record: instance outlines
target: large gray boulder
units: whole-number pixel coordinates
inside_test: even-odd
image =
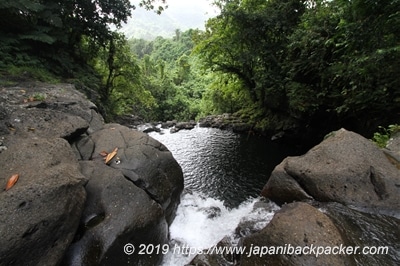
[[[243,242],[247,247],[251,242],[254,246],[271,245],[281,245],[289,244],[302,246],[301,237],[313,227],[311,239],[307,233],[307,242],[322,246],[327,245],[331,246],[341,244],[352,247],[388,247],[388,254],[365,255],[360,251],[347,257],[335,256],[326,256],[317,259],[306,256],[292,256],[288,255],[268,256],[263,259],[242,257],[241,265],[255,265],[259,263],[265,263],[273,265],[397,265],[400,261],[398,252],[400,240],[399,222],[400,208],[400,173],[388,152],[395,153],[399,148],[392,144],[387,150],[383,151],[370,141],[353,132],[342,129],[333,133],[321,143],[302,156],[286,158],[282,163],[275,168],[261,194],[284,206],[282,210],[276,214],[272,221],[261,232],[245,238]],[[306,201],[320,208],[316,209],[304,203],[290,203],[296,201]],[[343,237],[338,243],[337,236]],[[318,221],[319,229],[313,221]]]
[[[269,224],[260,230],[248,230],[252,227],[246,223],[240,223],[237,232],[241,237],[238,244],[239,248],[246,248],[244,254],[238,253],[230,256],[206,253],[195,257],[189,265],[277,265],[399,265],[400,261],[400,230],[399,209],[400,199],[400,179],[396,154],[400,151],[399,141],[395,137],[384,152],[371,142],[357,134],[342,129],[336,132],[302,156],[287,158],[275,168],[262,193],[283,207],[277,212]],[[320,248],[329,253],[329,248],[336,248],[335,253],[341,248],[341,254],[319,255],[310,252],[311,247]],[[235,246],[235,243],[228,243],[221,241],[218,246]],[[372,254],[363,254],[365,246]],[[348,251],[357,249],[355,253],[343,254]],[[278,247],[287,249],[278,253]],[[297,255],[295,249],[300,250]]]
[[[90,180],[86,186],[87,198],[76,240],[71,246],[64,259],[64,265],[157,265],[162,259],[161,254],[147,254],[141,255],[137,253],[141,244],[148,245],[162,245],[168,243],[168,227],[163,210],[159,204],[149,197],[146,192],[135,185],[118,170],[112,168],[99,161],[86,161],[81,163],[84,175]],[[128,255],[124,253],[124,245],[129,244],[136,246],[136,253]]]
[[[244,238],[242,241],[241,246],[245,247],[248,253],[241,256],[239,264],[243,266],[254,265],[337,265],[353,265],[349,256],[343,255],[321,255],[319,256],[312,252],[314,246],[330,247],[346,245],[345,241],[342,237],[341,233],[329,217],[317,209],[306,203],[297,202],[286,205],[279,211],[275,215],[269,224],[259,232]],[[286,252],[271,249],[279,247],[284,248],[286,244]],[[299,253],[298,249],[304,249],[306,247],[305,252]]]
[[[262,191],[262,195],[271,199],[278,203],[289,202],[312,198],[321,202],[338,202],[348,206],[372,209],[381,213],[396,215],[400,214],[400,172],[387,158],[383,152],[372,142],[355,133],[342,129],[335,132],[321,143],[302,156],[286,158],[272,173],[270,178]],[[281,184],[290,184],[285,187]]]
[[[252,248],[253,252],[240,256],[240,265],[373,265],[398,265],[400,261],[400,255],[398,251],[400,247],[400,230],[400,220],[396,218],[379,214],[371,214],[355,210],[338,203],[322,203],[312,202],[315,206],[302,202],[297,202],[284,205],[281,210],[277,212],[269,224],[260,231],[242,239],[240,243],[241,247],[245,247],[247,252]],[[268,254],[261,254],[262,247],[269,248]],[[284,252],[272,249],[277,247],[286,248]],[[378,252],[379,247],[385,249]],[[372,252],[366,255],[362,252]],[[316,254],[320,248],[320,255]]]
[[[139,252],[139,244],[158,246],[168,243],[168,226],[174,218],[183,188],[183,175],[180,167],[165,146],[145,134],[117,124],[106,124],[103,129],[82,138],[74,144],[77,154],[82,160],[81,167],[84,174],[89,180],[85,188],[88,193],[88,198],[86,202],[81,221],[81,228],[77,236],[78,240],[72,245],[64,260],[64,265],[109,265],[115,263],[121,265],[131,264],[138,265],[156,265],[162,261],[162,253],[155,254],[140,255],[136,253],[129,255],[124,254],[124,245],[129,243],[134,245]],[[117,148],[117,154],[106,164],[102,152],[111,152]]]
[[[182,170],[166,147],[146,135],[116,124],[105,125],[102,117],[97,111],[97,107],[71,85],[67,84],[52,85],[36,83],[30,83],[17,86],[0,89],[0,186],[5,187],[8,179],[15,174],[19,174],[19,180],[10,190],[0,190],[0,231],[2,235],[0,242],[0,265],[98,265],[125,264],[156,265],[162,260],[162,254],[152,254],[140,256],[136,253],[129,256],[124,254],[124,245],[130,243],[139,248],[139,244],[165,245],[168,240],[168,226],[174,218],[183,187],[183,177]],[[119,149],[107,165],[104,160],[104,151],[111,152],[118,146]]]
[[[142,132],[132,130],[127,127],[116,124],[106,124],[104,128],[80,140],[76,145],[79,154],[85,157],[81,159],[88,159],[104,163],[104,158],[100,155],[103,151],[110,152],[118,148],[117,155],[109,162],[109,166],[120,171],[133,184],[142,189],[147,193],[149,197],[159,204],[165,212],[167,222],[171,223],[175,215],[175,212],[180,201],[180,195],[183,189],[183,174],[179,165],[165,146]]]
[[[5,143],[8,149],[0,153],[0,230],[1,234],[0,243],[0,265],[55,265],[59,263],[65,251],[73,239],[79,224],[80,217],[85,203],[86,193],[83,186],[86,180],[79,170],[78,162],[67,141],[59,138],[44,139],[35,137],[27,138],[6,138]],[[4,191],[8,178],[15,174],[19,174],[19,178],[16,184],[8,190]]]
[[[80,92],[75,89],[73,85],[69,84],[64,84],[52,85],[40,83],[28,83],[13,87],[3,88],[0,95],[0,111],[4,111],[0,118],[2,119],[0,129],[5,134],[9,133],[27,135],[36,135],[42,137],[60,137],[68,139],[72,139],[86,132],[91,133],[100,129],[104,123],[103,119],[97,111],[97,107]]]

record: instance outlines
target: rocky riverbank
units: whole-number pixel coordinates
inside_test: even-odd
[[[52,85],[27,83],[16,86],[0,88],[0,184],[4,189],[0,190],[0,265],[158,265],[163,254],[127,255],[123,252],[125,243],[136,245],[143,244],[163,245],[168,243],[168,226],[173,221],[183,187],[182,170],[165,146],[143,133],[118,124],[105,124],[95,105],[69,84]],[[262,192],[267,202],[269,198],[283,207],[263,229],[243,218],[235,233],[235,237],[222,239],[218,247],[240,246],[253,251],[252,255],[228,254],[203,254],[194,258],[193,265],[400,265],[400,172],[399,168],[400,136],[396,136],[383,151],[370,141],[355,133],[342,129],[331,134],[325,140],[302,156],[285,158],[272,173]],[[387,254],[366,255],[359,253],[316,256],[312,253],[260,254],[254,248],[286,246],[297,247],[352,247],[387,247]],[[267,205],[261,201],[254,206],[254,212],[268,213]],[[201,125],[224,128],[231,115],[226,115],[223,123]],[[174,127],[190,128],[193,123],[188,124],[171,121]],[[251,129],[243,125],[244,132]],[[218,122],[220,116],[211,119]],[[128,118],[124,123],[130,126]]]
[[[125,115],[114,118],[117,122],[139,130],[143,132],[147,133],[160,130],[158,126],[160,126],[163,128],[170,128],[172,134],[184,129],[189,130],[193,129],[197,124],[201,127],[220,128],[218,129],[229,130],[239,133],[255,133],[253,127],[250,123],[241,118],[236,114],[230,114],[226,113],[219,115],[210,115],[202,118],[197,122],[193,120],[189,121],[179,121],[175,120],[160,122],[146,122],[142,119],[134,115]],[[261,131],[257,132],[261,134]]]
[[[342,129],[333,133],[322,142],[302,156],[288,157],[279,164],[272,173],[262,192],[263,196],[276,202],[283,207],[264,228],[256,230],[247,225],[248,230],[243,230],[243,224],[238,227],[236,239],[224,239],[217,245],[221,247],[237,246],[253,252],[252,256],[237,254],[226,255],[210,254],[196,256],[190,265],[338,265],[398,265],[400,261],[400,178],[398,155],[400,148],[398,136],[390,141],[387,149],[381,150],[372,142],[355,133]],[[317,255],[311,251],[319,246],[322,253]],[[272,248],[285,247],[287,252],[283,253]],[[345,252],[335,252],[341,247],[348,248]],[[374,254],[379,248],[383,248],[383,254]],[[264,254],[259,254],[264,246]],[[288,246],[294,249],[288,252]],[[332,248],[336,247],[334,254]],[[369,251],[372,253],[362,254]]]
[[[174,120],[162,122],[161,121],[155,122],[145,122],[140,118],[134,115],[126,115],[115,118],[117,122],[146,133],[155,132],[160,132],[161,128],[169,128],[171,133],[175,133],[181,130],[190,130],[197,126],[211,128],[217,128],[223,130],[228,130],[239,134],[263,136],[264,137],[269,138],[274,141],[280,141],[302,147],[303,148],[310,148],[319,138],[314,137],[310,140],[310,132],[300,132],[300,130],[294,126],[272,131],[267,131],[264,129],[258,127],[251,121],[249,117],[245,118],[241,117],[241,115],[237,113],[230,114],[230,112],[218,115],[210,115],[200,118],[197,122],[193,120],[189,121],[180,121]]]
[[[168,226],[174,218],[183,188],[183,177],[182,170],[166,147],[145,134],[117,124],[105,124],[96,107],[70,84],[53,85],[36,83],[25,83],[17,86],[0,88],[0,184],[2,188],[0,192],[0,265],[127,265],[158,265],[162,258],[162,254],[139,255],[135,253],[129,256],[124,253],[124,245],[128,243],[138,246],[142,244],[168,244]]]

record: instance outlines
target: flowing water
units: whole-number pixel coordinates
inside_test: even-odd
[[[155,132],[148,134],[163,143],[171,152],[182,168],[184,175],[184,181],[185,189],[181,198],[181,203],[177,211],[177,215],[170,228],[171,246],[169,254],[164,258],[163,265],[183,265],[190,262],[194,255],[188,255],[181,252],[173,252],[173,247],[184,246],[199,250],[209,248],[219,242],[223,237],[232,235],[238,224],[245,219],[258,222],[257,227],[263,228],[279,207],[269,202],[270,212],[253,211],[253,206],[259,199],[260,192],[274,167],[286,157],[298,153],[291,147],[285,147],[261,137],[243,135],[217,129],[196,127],[192,130],[184,130],[171,134],[168,129],[164,129],[159,133]]]

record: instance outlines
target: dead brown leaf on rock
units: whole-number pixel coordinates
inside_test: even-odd
[[[117,146],[111,153],[107,154],[107,155],[105,159],[105,164],[107,164],[114,158],[118,151],[118,150]]]
[[[106,157],[108,154],[108,152],[104,151],[102,151],[98,154],[102,156],[102,157]]]
[[[19,178],[19,174],[15,174],[13,175],[8,179],[5,189],[5,191],[7,191],[13,187],[18,180]]]
[[[35,101],[35,98],[32,96],[28,98],[23,100],[23,103],[26,103]]]

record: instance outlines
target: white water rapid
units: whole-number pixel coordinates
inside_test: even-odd
[[[170,240],[168,252],[164,257],[162,266],[182,266],[187,264],[202,250],[211,248],[223,239],[228,239],[231,244],[236,245],[241,236],[249,234],[251,230],[263,228],[272,218],[275,212],[279,207],[273,203],[260,201],[257,197],[274,167],[285,157],[292,152],[289,148],[278,145],[261,137],[239,135],[233,132],[210,128],[202,128],[196,127],[191,130],[183,130],[172,134],[169,129],[161,129],[160,133],[154,132],[148,134],[163,143],[171,152],[183,169],[185,190],[182,195],[175,219],[170,227]]]
[[[227,209],[222,201],[203,196],[198,193],[185,193],[181,199],[181,203],[178,208],[177,215],[174,221],[170,227],[170,246],[169,253],[164,256],[162,266],[182,266],[187,264],[195,257],[198,252],[212,247],[225,237],[229,237],[234,243],[237,236],[235,230],[239,223],[251,222],[255,223],[254,228],[261,229],[272,219],[275,211],[280,208],[271,202],[269,212],[262,208],[253,210],[253,205],[260,200],[258,198],[250,199],[244,202],[239,207],[232,209]]]

